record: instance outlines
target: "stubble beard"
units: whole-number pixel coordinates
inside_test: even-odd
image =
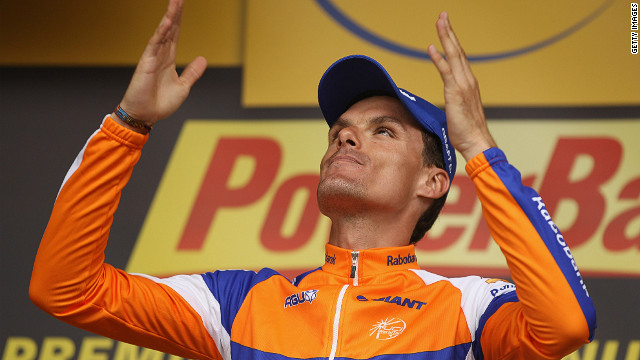
[[[366,198],[366,191],[364,186],[360,181],[338,177],[334,177],[321,180],[318,186],[317,195],[318,205],[321,212],[328,217],[337,216],[356,216],[361,213],[365,207],[364,203]]]

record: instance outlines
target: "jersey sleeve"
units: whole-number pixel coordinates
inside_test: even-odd
[[[32,301],[48,313],[70,324],[104,336],[188,358],[222,359],[225,352],[225,342],[228,338],[220,321],[219,306],[201,275],[181,276],[162,280],[146,276],[129,274],[104,263],[104,252],[113,218],[123,189],[130,177],[147,137],[124,128],[107,116],[100,127],[90,138],[76,159],[64,180],[36,256],[29,291]]]
[[[491,359],[549,359],[560,358],[593,339],[596,324],[595,309],[571,252],[563,236],[551,218],[540,196],[532,189],[522,184],[520,173],[510,164],[501,149],[491,148],[467,162],[466,170],[474,183],[492,236],[505,256],[512,278],[517,288],[515,296],[500,300],[487,308],[481,319],[475,352],[477,357]]]

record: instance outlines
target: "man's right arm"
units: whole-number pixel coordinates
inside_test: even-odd
[[[129,274],[104,263],[104,253],[110,229],[122,190],[128,181],[147,138],[146,131],[130,126],[131,122],[149,128],[159,120],[169,117],[182,105],[193,85],[202,75],[206,67],[206,60],[200,56],[186,66],[180,75],[176,70],[176,51],[180,29],[183,0],[170,0],[167,10],[143,52],[120,106],[134,120],[126,123],[113,114],[106,117],[100,129],[91,136],[67,175],[57,197],[51,217],[37,254],[30,286],[30,298],[42,309],[63,321],[102,335],[190,358],[218,359],[228,336],[222,328],[217,301],[206,290],[206,285],[201,276],[182,277],[180,281],[157,281],[153,278]]]
[[[203,323],[220,323],[219,319],[210,316],[206,319],[174,288],[145,277],[129,274],[104,263],[104,253],[114,213],[119,202],[121,191],[128,181],[147,137],[122,127],[107,116],[100,129],[91,136],[67,175],[57,197],[51,217],[36,256],[29,292],[32,301],[46,312],[70,324],[105,336],[189,358],[222,359],[218,348],[223,335]],[[204,281],[197,274],[192,281]]]

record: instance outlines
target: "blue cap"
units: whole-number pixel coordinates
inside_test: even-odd
[[[437,136],[441,142],[445,168],[452,182],[456,170],[456,158],[455,151],[449,140],[445,113],[437,107],[425,100],[397,86],[383,66],[373,59],[363,55],[351,55],[338,60],[327,69],[320,81],[318,89],[318,99],[320,108],[329,127],[359,98],[366,94],[382,94],[395,95],[425,130]]]

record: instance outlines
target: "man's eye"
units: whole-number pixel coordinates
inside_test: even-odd
[[[388,136],[392,136],[392,132],[387,128],[383,127],[376,129],[376,134],[379,134]]]
[[[332,143],[338,138],[339,131],[332,131],[328,133],[329,142]]]

